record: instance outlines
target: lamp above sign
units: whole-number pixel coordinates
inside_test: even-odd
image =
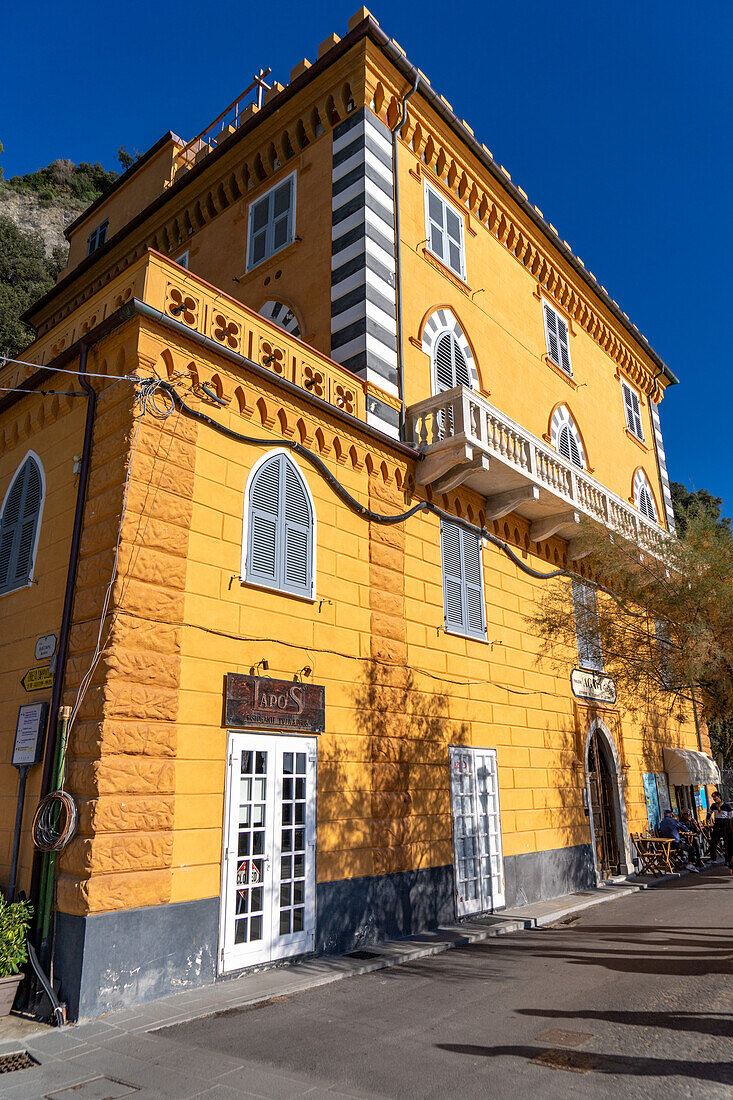
[[[590,670],[573,669],[571,675],[571,687],[575,697],[608,705],[614,705],[617,699],[617,695],[615,683],[612,678],[601,673]]]
[[[226,679],[225,720],[226,726],[279,729],[300,732],[325,732],[325,686],[240,674],[228,673]]]

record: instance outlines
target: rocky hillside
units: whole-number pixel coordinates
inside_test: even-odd
[[[16,356],[34,337],[33,329],[20,320],[22,313],[51,288],[66,263],[68,247],[63,230],[114,181],[118,173],[105,171],[102,166],[59,160],[38,171],[0,182],[0,355]]]

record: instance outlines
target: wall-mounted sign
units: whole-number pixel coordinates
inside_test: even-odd
[[[21,682],[26,692],[50,689],[53,684],[53,673],[48,665],[35,668],[29,669],[22,678]]]
[[[40,762],[46,725],[48,705],[45,701],[37,704],[26,704],[19,707],[11,764],[17,767],[32,766]]]
[[[610,705],[614,705],[617,699],[616,686],[611,677],[589,670],[573,669],[571,675],[571,686],[573,693],[576,697]]]
[[[310,732],[323,732],[325,728],[325,686],[230,673],[226,680],[225,722],[227,726],[283,729]]]
[[[54,656],[56,649],[58,639],[56,634],[48,634],[38,637],[35,648],[35,659],[38,661],[47,660]]]

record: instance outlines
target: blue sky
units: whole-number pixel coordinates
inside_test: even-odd
[[[714,266],[733,247],[731,196],[733,113],[733,6],[729,0],[643,0],[490,3],[467,9],[454,4],[407,1],[399,5],[374,5],[373,14],[474,129],[642,331],[681,380],[661,406],[670,477],[723,497],[726,514],[733,514],[733,450],[730,427],[730,276]],[[283,84],[297,60],[316,57],[318,44],[334,31],[342,36],[356,3],[272,4],[122,2],[59,4],[40,0],[32,9],[17,4],[5,10],[1,54],[4,90],[0,126],[5,176],[31,171],[59,157],[100,162],[112,169],[119,145],[142,152],[169,128],[188,139],[206,126],[249,82],[256,68],[269,66]]]

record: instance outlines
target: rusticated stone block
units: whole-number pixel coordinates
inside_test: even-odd
[[[391,546],[381,543],[370,541],[369,551],[371,563],[383,569],[395,571],[402,574],[404,569],[404,554],[400,551]]]
[[[370,606],[373,611],[382,612],[390,616],[401,616],[403,611],[403,598],[402,591],[397,592],[393,592],[381,590],[375,587],[372,581],[372,586],[370,590]],[[397,573],[391,575],[397,578]]]
[[[108,832],[118,833],[127,831],[144,832],[159,832],[172,829],[174,821],[174,795],[138,796],[134,795],[114,796],[106,795],[96,799],[80,800],[78,804],[79,816],[79,831],[83,836]]]
[[[371,827],[372,846],[376,848],[402,846],[409,843],[411,834],[410,818],[396,819],[387,818],[372,820]]]
[[[374,612],[372,614],[372,633],[381,638],[385,638],[398,641],[404,641],[406,636],[406,629],[404,619],[397,615],[390,615]]]
[[[178,700],[176,691],[157,686],[129,683],[122,681],[107,682],[104,687],[104,714],[111,717],[134,717],[138,719],[172,721],[176,719]]]
[[[169,867],[171,863],[173,840],[172,832],[159,832],[136,833],[130,832],[117,834],[105,833],[93,837],[75,837],[64,850],[59,863],[60,872],[83,877],[89,875],[122,872],[138,872]]]
[[[144,620],[161,620],[165,623],[177,624],[182,621],[184,605],[183,593],[146,584],[133,577],[126,586],[124,602],[124,611],[137,613]]]
[[[150,870],[133,874],[125,873],[97,875],[90,879],[82,879],[69,875],[59,875],[56,888],[57,905],[62,912],[81,915],[91,913],[164,904],[170,902],[172,874],[170,870]]]
[[[105,794],[150,794],[158,792],[173,793],[175,784],[175,767],[173,761],[159,760],[150,757],[106,756],[100,760],[84,761],[70,761],[68,768],[69,787],[75,795],[92,797]]]
[[[370,539],[377,543],[390,546],[402,551],[405,544],[405,534],[403,530],[396,526],[384,526],[377,524],[370,524]]]
[[[97,758],[103,754],[122,755],[134,755],[158,757],[173,757],[176,751],[177,737],[176,727],[170,723],[160,722],[152,723],[106,719],[102,721],[77,722],[72,731],[70,742],[70,753],[73,758]]]
[[[381,637],[371,637],[371,656],[379,660],[404,665],[407,661],[407,646],[406,642],[401,642]]]
[[[387,792],[375,791],[372,795],[371,801],[372,815],[376,818],[386,818],[399,819],[406,818],[412,813],[412,798],[410,792]]]

